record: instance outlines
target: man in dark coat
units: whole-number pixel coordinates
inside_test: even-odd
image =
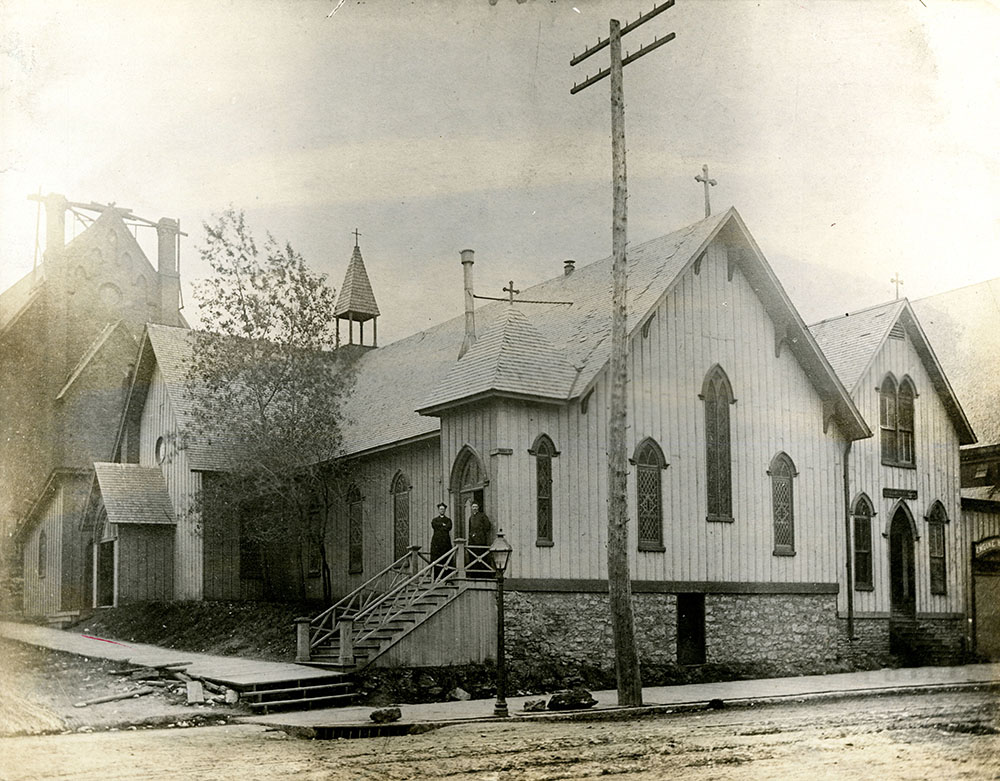
[[[478,503],[473,502],[471,506],[471,514],[468,525],[469,533],[468,541],[469,549],[469,576],[476,578],[486,578],[491,576],[492,569],[489,563],[488,549],[491,542],[492,523],[486,513],[480,510]],[[474,559],[479,556],[484,556],[479,560]]]
[[[442,502],[437,505],[438,515],[431,521],[432,533],[430,548],[430,556],[432,561],[436,561],[447,553],[453,547],[450,535],[452,527],[452,520],[446,516],[447,505]],[[449,560],[435,566],[435,578],[440,577],[445,568],[454,563]]]

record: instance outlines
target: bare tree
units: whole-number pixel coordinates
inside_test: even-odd
[[[341,401],[352,385],[351,351],[330,351],[335,293],[324,276],[310,271],[301,255],[288,244],[279,245],[269,234],[260,252],[243,213],[230,208],[204,227],[207,234],[200,255],[211,267],[214,275],[194,287],[206,332],[195,339],[188,372],[188,393],[195,422],[186,433],[186,441],[210,444],[221,466],[201,495],[201,512],[230,520],[226,527],[243,529],[243,556],[259,556],[265,584],[270,583],[268,548],[293,546],[300,599],[306,597],[306,556],[319,552],[325,601],[333,599],[326,536],[339,482],[335,457],[341,444]]]

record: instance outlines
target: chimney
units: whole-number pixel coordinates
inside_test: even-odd
[[[574,273],[575,269],[575,260],[569,259],[564,261],[564,276],[569,276]]]
[[[67,199],[63,195],[49,194],[44,200],[46,215],[46,240],[45,255],[61,251],[65,245],[65,233],[66,223],[65,216],[68,205]]]
[[[160,292],[160,322],[169,325],[180,324],[180,278],[178,269],[177,242],[179,231],[179,221],[169,218],[161,218],[157,224],[158,250],[157,258]]]
[[[463,342],[458,356],[460,360],[475,343],[476,338],[473,285],[473,275],[474,251],[470,249],[461,250],[461,262],[463,266],[465,314],[465,333]]]

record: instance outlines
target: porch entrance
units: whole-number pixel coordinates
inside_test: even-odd
[[[97,547],[97,562],[96,607],[114,607],[115,579],[115,540],[100,543]]]
[[[451,491],[455,506],[453,512],[454,529],[453,538],[467,538],[467,521],[472,514],[471,505],[475,502],[483,512],[487,512],[484,502],[485,487],[488,483],[485,469],[478,455],[470,447],[464,447],[459,453],[452,470]]]
[[[976,542],[973,547],[973,606],[975,641],[975,649],[978,656],[993,661],[1000,660],[1000,537],[995,536]]]

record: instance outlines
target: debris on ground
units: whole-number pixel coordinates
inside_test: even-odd
[[[377,724],[383,724],[398,721],[401,717],[401,710],[397,707],[389,707],[374,710],[370,715],[370,719]]]

